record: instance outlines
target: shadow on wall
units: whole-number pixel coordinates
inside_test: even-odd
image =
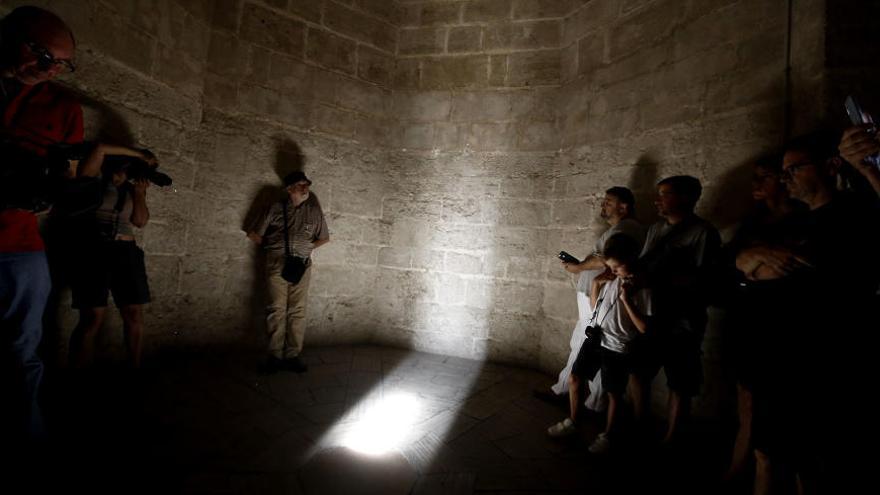
[[[69,306],[70,269],[75,261],[69,257],[69,250],[66,246],[72,234],[64,232],[49,220],[44,226],[43,237],[46,241],[52,281],[52,288],[44,316],[44,335],[41,343],[44,361],[50,366],[66,366],[69,336],[76,324],[76,316]],[[93,136],[87,136],[88,140],[130,146],[136,146],[136,140],[127,121],[112,107],[103,102],[72,88],[65,87],[65,90],[73,96],[96,123]],[[107,332],[99,332],[97,346],[104,347],[109,339]]]
[[[656,194],[656,185],[659,180],[658,173],[659,164],[657,160],[649,154],[645,154],[638,159],[634,166],[633,172],[627,185],[632,190],[636,200],[636,215],[639,221],[647,226],[654,222],[657,217],[655,208],[653,204]]]
[[[715,181],[710,193],[702,199],[703,205],[701,209],[705,217],[710,220],[726,239],[739,224],[743,218],[747,216],[752,203],[750,194],[751,186],[751,178],[756,157],[727,170]]]
[[[262,184],[257,186],[250,205],[244,217],[241,228],[245,234],[255,231],[266,216],[273,204],[284,199],[285,193],[282,184],[283,178],[291,172],[304,170],[305,158],[298,144],[285,136],[277,136],[275,140],[275,161],[273,165],[273,169],[279,180],[276,184]],[[266,276],[266,258],[263,250],[259,246],[253,245],[253,286],[250,297],[247,302],[250,319],[253,323],[252,328],[260,330],[260,335],[264,335],[266,310],[269,298]]]

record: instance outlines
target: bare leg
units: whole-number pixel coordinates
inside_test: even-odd
[[[667,433],[664,439],[664,443],[670,442],[675,438],[676,432],[680,427],[680,424],[687,415],[690,399],[682,398],[678,392],[670,391],[668,409],[669,420]]]
[[[725,479],[731,479],[740,474],[745,468],[752,454],[752,449],[750,448],[751,440],[752,400],[752,393],[738,382],[737,387],[737,400],[738,408],[739,426],[730,465],[728,471],[725,475]]]
[[[92,365],[94,358],[94,345],[95,339],[102,326],[106,308],[100,307],[98,308],[89,308],[81,309],[79,321],[71,336],[70,353],[71,354],[70,361],[71,366],[75,368],[85,368]]]
[[[642,420],[646,413],[646,406],[648,402],[646,396],[649,391],[649,387],[645,387],[641,379],[635,374],[630,374],[629,379],[629,392],[632,400],[634,412],[634,418],[638,423]]]
[[[618,397],[614,394],[610,393],[608,395],[608,403],[606,419],[606,425],[605,432],[608,436],[611,432],[613,427],[619,401]]]
[[[136,369],[140,368],[141,363],[142,345],[142,339],[144,324],[143,309],[143,305],[128,305],[119,309],[123,320],[125,338],[128,355],[128,361],[131,368]]]
[[[578,412],[579,406],[582,401],[580,396],[581,394],[581,378],[573,373],[569,375],[569,391],[570,413],[570,418],[572,421],[576,421],[576,417]]]
[[[770,495],[772,492],[772,481],[773,475],[770,458],[765,454],[755,449],[756,467],[754,491],[754,495]]]

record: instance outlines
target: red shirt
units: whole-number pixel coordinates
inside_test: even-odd
[[[17,137],[44,145],[56,143],[78,143],[83,141],[83,124],[82,109],[76,100],[51,83],[43,83],[33,86],[22,86],[16,95],[10,94],[10,99],[2,109],[2,132],[7,136]],[[0,253],[43,251],[44,245],[38,229],[37,218],[32,212],[19,209],[0,209]],[[41,155],[46,151],[38,146],[22,143],[22,145]],[[9,87],[9,81],[5,79],[4,83]]]

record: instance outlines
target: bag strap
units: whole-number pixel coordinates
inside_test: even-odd
[[[290,255],[289,240],[288,229],[287,198],[283,202],[283,220],[284,228],[283,226],[284,234],[285,255],[289,257]]]
[[[608,282],[603,286],[601,294],[596,304],[596,307],[590,321],[589,326],[594,326],[603,302],[607,294],[609,285],[613,282]],[[615,298],[611,305],[606,312],[602,319],[598,324],[600,328],[603,322],[607,319],[608,315],[613,309],[617,302],[617,298]]]

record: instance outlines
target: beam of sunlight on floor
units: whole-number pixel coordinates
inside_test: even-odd
[[[446,439],[447,432],[460,420],[461,409],[473,393],[473,388],[483,366],[483,362],[414,352],[390,369],[383,370],[381,381],[348,410],[313,446],[306,457],[312,458],[324,451],[343,447],[370,458],[401,453],[416,470],[430,465],[435,453]],[[432,386],[425,386],[427,380]]]
[[[342,445],[360,453],[371,455],[380,455],[399,448],[416,419],[420,404],[419,398],[413,394],[398,392],[371,402],[361,418],[356,422],[343,438]]]

